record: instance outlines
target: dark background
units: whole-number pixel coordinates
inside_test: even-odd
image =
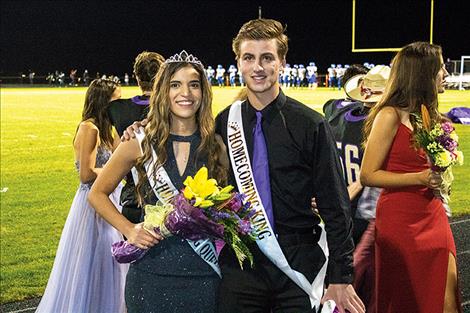
[[[366,61],[377,64],[388,63],[393,56],[394,52],[370,53],[351,53],[352,0],[266,1],[106,1],[95,2],[69,1],[3,1],[1,5],[0,33],[1,43],[0,75],[16,75],[21,72],[27,73],[30,69],[41,75],[58,69],[67,73],[73,68],[77,68],[80,76],[85,68],[92,74],[96,72],[121,75],[125,72],[131,73],[133,60],[137,54],[144,50],[159,52],[166,57],[185,49],[199,57],[207,65],[223,64],[226,68],[231,64],[235,64],[230,42],[243,23],[258,16],[258,7],[262,5],[262,17],[277,19],[287,25],[287,34],[290,40],[287,60],[289,64],[316,62],[320,72],[325,72],[330,63],[341,64],[362,63]],[[356,48],[400,47],[413,41],[429,39],[430,0],[356,0]],[[434,0],[434,42],[443,46],[444,58],[459,59],[461,55],[470,55],[470,1]]]

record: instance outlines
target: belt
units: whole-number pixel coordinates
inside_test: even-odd
[[[320,238],[321,232],[321,228],[316,226],[314,228],[304,229],[290,233],[280,234],[277,235],[277,239],[280,245],[287,245],[310,244],[316,244]]]

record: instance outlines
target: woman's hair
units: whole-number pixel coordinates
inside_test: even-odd
[[[138,158],[136,166],[139,174],[139,182],[136,187],[138,194],[138,198],[141,205],[144,201],[145,191],[143,187],[143,183],[146,173],[143,165],[152,158],[152,149],[156,150],[157,160],[151,174],[155,175],[158,168],[167,162],[167,152],[166,148],[168,139],[170,134],[171,118],[171,113],[170,108],[171,102],[169,97],[170,87],[170,82],[175,73],[179,70],[186,67],[191,67],[198,71],[202,94],[200,107],[196,113],[196,121],[201,137],[201,142],[197,150],[196,159],[205,156],[208,160],[206,165],[209,171],[210,177],[215,178],[219,184],[225,184],[227,180],[227,169],[222,165],[221,158],[223,153],[222,148],[216,140],[215,133],[215,124],[212,112],[212,92],[202,65],[190,62],[181,61],[177,62],[164,63],[161,67],[155,79],[154,87],[150,99],[150,108],[147,116],[148,122],[145,131],[145,136],[142,142],[142,157]]]
[[[91,121],[98,129],[101,143],[111,148],[113,144],[112,128],[112,124],[107,112],[109,102],[113,93],[119,85],[114,81],[106,79],[95,79],[90,84],[86,93],[81,122],[86,121]]]
[[[438,88],[436,82],[437,76],[442,66],[442,50],[440,46],[424,42],[414,42],[402,48],[397,54],[392,61],[391,72],[383,96],[371,110],[364,126],[364,145],[370,134],[373,122],[378,113],[383,108],[389,106],[398,108],[413,113],[420,114],[421,103],[426,106],[430,114],[431,122],[439,122],[441,119],[438,109]],[[410,115],[410,120],[414,130],[416,131],[416,120],[413,115]]]

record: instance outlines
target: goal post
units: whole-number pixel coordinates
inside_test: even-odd
[[[356,0],[352,0],[352,47],[351,51],[356,53],[359,52],[395,52],[400,50],[401,48],[365,48],[357,48],[356,45],[355,41],[356,29]],[[430,0],[430,25],[429,42],[433,44],[433,25],[434,19],[433,21],[434,9],[434,0]],[[365,1],[367,0],[362,0]]]
[[[461,56],[460,72],[459,81],[459,90],[465,90],[463,86],[464,74],[464,65],[465,59],[470,60],[470,55],[466,56]]]

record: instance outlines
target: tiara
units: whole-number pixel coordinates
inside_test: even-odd
[[[178,54],[176,54],[165,60],[165,63],[175,63],[184,62],[196,64],[201,66],[202,67],[203,67],[202,63],[199,60],[199,59],[191,54],[189,54],[184,50],[183,50]]]

